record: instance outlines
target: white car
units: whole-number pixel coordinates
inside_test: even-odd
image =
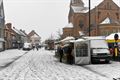
[[[32,47],[31,43],[24,43],[23,48],[23,50],[31,50],[32,48]]]

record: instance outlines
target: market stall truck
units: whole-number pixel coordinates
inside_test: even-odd
[[[102,37],[84,37],[86,38],[76,40],[74,43],[74,54],[75,64],[88,64],[98,62],[100,63],[103,62],[109,63],[111,55],[109,51],[108,45],[107,44],[104,38]]]

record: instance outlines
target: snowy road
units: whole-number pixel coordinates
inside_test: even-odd
[[[103,64],[97,65],[88,65],[83,67],[81,66],[74,65],[70,65],[58,62],[58,61],[54,56],[54,52],[46,51],[43,49],[42,49],[38,51],[34,50],[29,51],[28,53],[24,55],[20,58],[15,61],[7,67],[0,71],[0,80],[112,80],[112,79],[114,76],[110,76],[113,74],[109,71],[112,71],[112,69],[116,70],[116,69],[113,68],[117,66],[117,70],[118,69],[117,72],[115,71],[117,74],[118,75],[120,69],[119,68],[120,67],[119,63],[115,63],[104,65]],[[110,69],[110,70],[108,69],[109,67]],[[118,76],[116,76],[116,77],[120,77]],[[102,71],[103,70],[105,71]]]

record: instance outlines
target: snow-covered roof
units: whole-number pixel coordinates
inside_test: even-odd
[[[79,39],[74,42],[78,42],[87,41],[85,39]]]
[[[89,37],[83,37],[84,39],[93,40],[97,39],[101,39],[105,40],[105,36],[93,36]]]
[[[75,40],[75,38],[71,36],[69,36],[60,41],[62,42],[71,40]]]
[[[71,22],[65,27],[73,27],[73,24]]]
[[[111,19],[107,17],[108,18],[103,19],[105,20],[100,23],[101,24],[111,24]]]
[[[32,36],[30,37],[32,38],[39,38],[39,36],[35,34]]]
[[[114,35],[117,34],[118,34],[119,37],[120,35],[120,33],[113,33],[106,37],[107,40],[112,39],[114,39]],[[120,40],[120,37],[119,38]]]
[[[104,19],[100,24],[110,24],[115,23],[116,24],[120,24],[119,22],[108,17]]]
[[[20,32],[15,28],[12,29],[18,34],[20,34]]]
[[[74,6],[71,6],[71,7],[75,13],[87,13],[89,11],[87,7]]]
[[[18,34],[24,36],[26,36],[23,32],[15,28],[12,29]]]

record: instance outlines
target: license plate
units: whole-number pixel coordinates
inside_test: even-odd
[[[105,59],[100,59],[100,61],[105,61]]]

